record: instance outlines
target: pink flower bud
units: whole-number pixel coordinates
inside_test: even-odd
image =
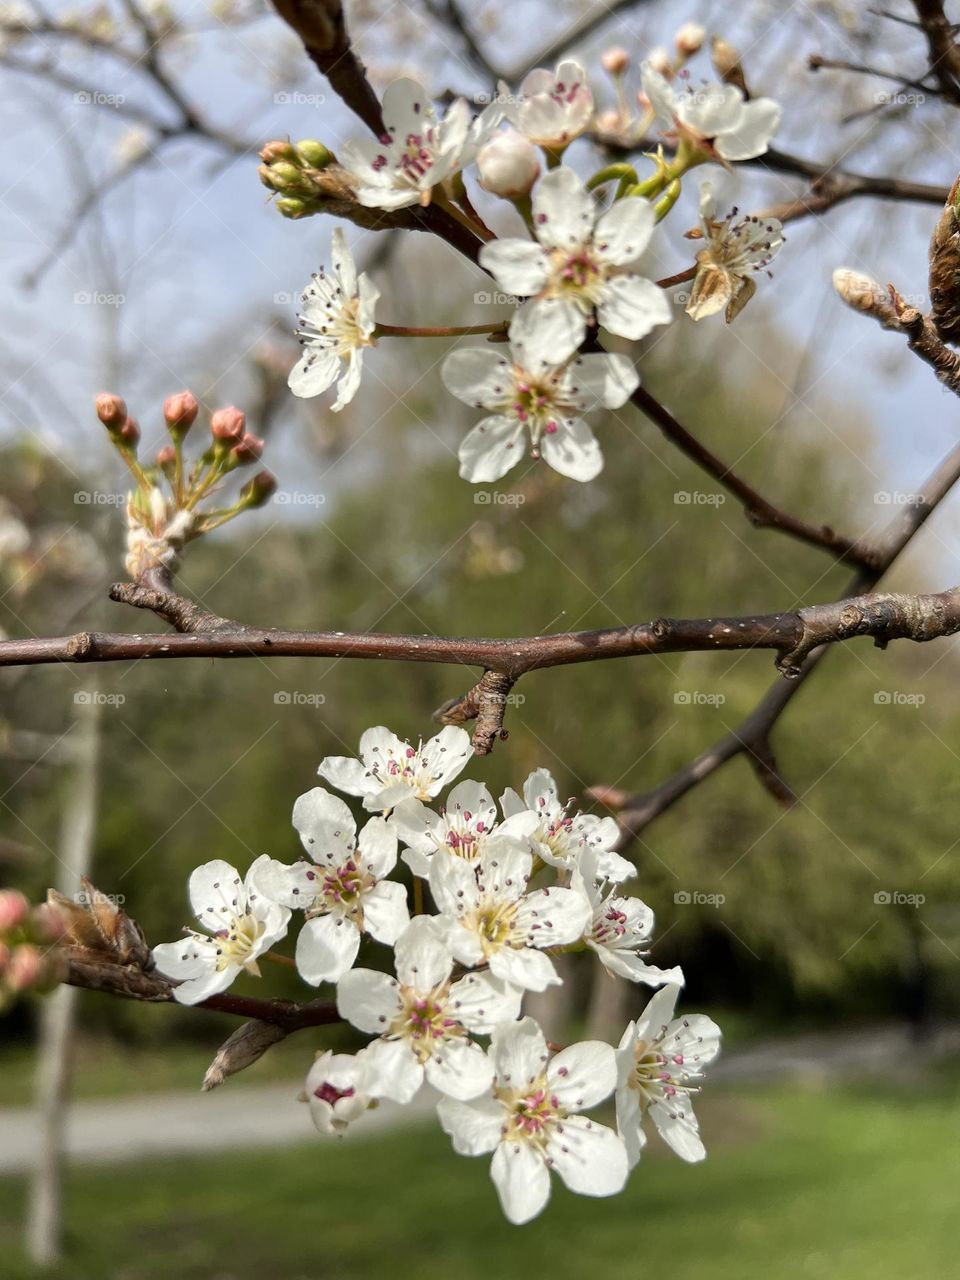
[[[191,392],[185,390],[167,397],[164,403],[163,410],[164,419],[171,434],[182,439],[196,419],[199,409],[198,402]]]
[[[156,464],[160,469],[166,473],[175,467],[176,459],[176,451],[173,445],[163,446],[157,453],[156,458]]]
[[[601,63],[605,71],[614,76],[621,76],[627,69],[630,61],[628,52],[623,47],[611,47],[603,52],[601,56]]]
[[[26,919],[29,914],[30,908],[29,902],[23,894],[15,890],[1,890],[0,895],[0,931],[5,932],[18,928]]]
[[[289,141],[273,140],[265,144],[260,153],[260,158],[266,165],[271,165],[279,161],[296,161],[297,157],[296,150]]]
[[[477,158],[481,186],[492,194],[512,199],[528,195],[540,172],[540,160],[537,148],[523,135],[512,128],[493,136],[480,151]]]
[[[127,418],[127,408],[123,398],[111,393],[100,393],[95,400],[96,413],[100,421],[110,430],[119,430]]]
[[[139,426],[136,420],[128,416],[125,420],[118,433],[120,439],[123,443],[132,448],[136,447],[140,440],[141,435]]]
[[[269,471],[263,470],[255,475],[241,491],[241,497],[247,507],[254,508],[266,505],[277,489],[277,480]]]
[[[706,34],[704,27],[696,22],[687,22],[680,27],[675,36],[675,43],[677,51],[681,57],[689,57],[697,53],[703,45]]]
[[[619,133],[623,126],[624,122],[619,111],[615,109],[608,109],[597,115],[596,124],[597,131],[601,133],[614,134]]]
[[[8,963],[5,976],[7,987],[14,992],[22,992],[38,983],[43,973],[43,961],[41,953],[38,948],[30,944],[24,944],[14,949]]]
[[[34,929],[38,938],[42,941],[49,943],[54,943],[66,937],[68,932],[66,922],[57,909],[49,904],[43,904],[34,909],[32,916]]]
[[[672,60],[670,55],[666,49],[658,47],[651,52],[647,60],[652,68],[668,78],[672,77],[674,70]]]
[[[249,433],[245,433],[232,451],[237,462],[242,465],[257,461],[261,457],[265,442]]]
[[[212,414],[210,428],[214,439],[235,442],[241,440],[245,431],[245,414],[234,406],[229,406],[217,410]]]

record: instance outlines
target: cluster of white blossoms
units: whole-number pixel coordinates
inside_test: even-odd
[[[451,726],[416,747],[380,726],[363,733],[358,757],[327,757],[317,771],[325,781],[359,800],[370,816],[359,830],[345,801],[318,786],[296,800],[292,817],[306,855],[292,866],[261,855],[244,877],[222,860],[200,866],[188,882],[191,904],[202,929],[153,950],[157,970],[175,981],[175,999],[193,1005],[224,991],[242,973],[259,974],[258,964],[299,920],[295,966],[308,985],[335,984],[337,1012],[369,1041],[354,1054],[320,1052],[307,1075],[305,1095],[318,1131],[338,1137],[383,1100],[407,1105],[425,1088],[434,1091],[440,1123],[461,1155],[492,1155],[491,1175],[506,1218],[519,1225],[539,1214],[549,1199],[551,1169],[576,1193],[604,1197],[622,1190],[645,1142],[644,1125],[648,1119],[677,1154],[691,1162],[705,1157],[691,1100],[704,1068],[719,1051],[719,1029],[706,1016],[673,1016],[683,974],[646,963],[655,920],[649,907],[622,887],[636,871],[616,850],[619,829],[613,819],[577,812],[572,801],[562,802],[552,775],[541,768],[529,776],[521,794],[508,789],[496,804],[483,783],[459,781],[438,805],[438,795],[460,775],[473,753],[467,731]],[[617,1048],[594,1040],[563,1047],[550,1044],[534,1019],[523,1015],[524,998],[562,982],[554,957],[573,951],[592,953],[613,977],[659,989],[636,1021],[629,1023]],[[393,952],[388,965],[370,948],[376,968],[356,965],[364,935]]]
[[[460,477],[476,484],[496,481],[525,456],[543,460],[570,480],[589,481],[604,467],[601,449],[585,416],[594,410],[622,408],[640,381],[631,358],[584,350],[601,331],[635,342],[674,317],[668,293],[638,269],[658,221],[672,209],[685,170],[712,159],[726,166],[762,154],[779,123],[780,109],[770,98],[747,101],[735,86],[717,83],[696,90],[671,69],[643,65],[643,99],[677,149],[672,168],[659,156],[657,173],[645,182],[623,182],[604,208],[602,172],[587,184],[562,160],[569,145],[597,124],[594,99],[583,66],[567,58],[553,70],[532,70],[515,95],[502,82],[489,106],[476,117],[460,98],[440,117],[423,86],[409,79],[394,81],[383,96],[383,137],[349,142],[340,157],[359,204],[389,211],[434,202],[473,226],[484,241],[478,263],[517,305],[508,325],[508,344],[454,349],[442,364],[441,377],[450,393],[485,414],[459,446]],[[300,338],[305,350],[288,381],[296,396],[313,397],[338,381],[335,412],[352,400],[359,384],[363,352],[379,336],[404,330],[375,323],[376,289],[354,263],[340,231],[334,233],[333,272],[316,276],[305,292]],[[711,212],[702,218],[708,245],[698,256],[690,315],[696,320],[724,309],[731,320],[754,292],[752,273],[763,270],[782,242],[776,220],[717,221]],[[463,171],[474,163],[481,189],[512,202],[526,224],[527,235],[490,237],[464,196]],[[702,32],[685,56],[700,48]]]

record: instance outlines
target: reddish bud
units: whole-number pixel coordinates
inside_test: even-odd
[[[111,393],[100,393],[95,400],[96,413],[100,421],[111,431],[120,430],[127,418],[127,408],[123,398]]]
[[[176,460],[176,449],[172,446],[168,445],[163,447],[157,452],[156,459],[156,464],[165,474],[171,471],[175,468]]]
[[[234,406],[228,406],[215,411],[211,418],[210,429],[214,439],[234,442],[238,442],[243,438],[245,431],[245,414]]]
[[[276,491],[278,483],[275,477],[268,471],[264,470],[257,473],[243,488],[241,492],[241,499],[247,507],[254,508],[265,505],[271,498]]]
[[[7,987],[14,992],[23,991],[37,984],[43,973],[43,960],[40,950],[31,944],[24,944],[14,949],[7,965],[5,977]]]
[[[66,922],[56,908],[48,904],[43,904],[34,909],[32,916],[33,925],[39,940],[50,943],[54,943],[66,937],[68,932]]]
[[[167,397],[164,403],[163,410],[164,418],[169,431],[176,438],[182,439],[195,421],[199,410],[198,402],[191,392],[185,390]]]
[[[247,464],[257,461],[261,457],[265,442],[249,433],[245,433],[232,451],[236,460],[240,464]]]
[[[137,421],[131,417],[127,417],[117,433],[122,443],[134,450],[139,443],[141,435],[139,426]]]
[[[628,67],[630,61],[628,52],[623,47],[611,47],[603,52],[601,56],[601,63],[605,71],[610,75],[617,76],[624,74]]]
[[[15,890],[1,890],[0,895],[0,930],[5,932],[18,928],[26,919],[30,910],[29,902],[23,894]]]
[[[281,161],[288,161],[295,162],[297,158],[297,152],[293,145],[288,141],[273,140],[265,144],[260,153],[260,158],[266,165],[271,165]]]

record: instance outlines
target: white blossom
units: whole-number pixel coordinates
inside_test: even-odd
[[[594,198],[571,168],[560,166],[543,176],[533,195],[533,222],[536,241],[509,238],[490,241],[480,250],[480,263],[506,292],[528,299],[515,314],[510,327],[510,339],[524,348],[528,360],[560,365],[581,345],[595,310],[600,325],[625,338],[638,339],[671,319],[670,301],[663,289],[631,269],[650,241],[655,223],[655,213],[649,201],[639,197],[622,198],[600,215]]]
[[[528,358],[519,342],[511,341],[509,359],[497,348],[461,348],[450,353],[440,371],[446,388],[461,401],[490,412],[467,434],[459,449],[461,477],[475,483],[496,481],[520,460],[528,437],[534,458],[541,457],[561,475],[587,482],[600,472],[604,460],[595,436],[581,415],[596,408],[619,408],[629,399],[640,379],[627,356],[595,353],[579,356],[559,366]]]
[[[369,1109],[377,1105],[376,1100],[367,1093],[367,1068],[364,1050],[355,1055],[335,1054],[329,1050],[318,1053],[306,1079],[305,1098],[309,1105],[313,1122],[318,1131],[325,1136],[342,1137],[352,1122],[358,1119]]]
[[[336,981],[355,963],[363,931],[380,942],[392,946],[409,921],[405,887],[399,882],[385,880],[397,863],[397,833],[383,817],[370,818],[357,837],[356,825],[349,809],[341,799],[318,787],[299,797],[294,805],[293,823],[311,860],[289,865],[270,859],[261,862],[256,881],[261,892],[284,907],[302,909],[307,917],[296,944],[296,966],[302,978],[313,985]]]
[[[365,273],[357,274],[355,261],[342,230],[336,227],[332,235],[331,261],[332,270],[329,276],[321,269],[304,291],[299,336],[304,351],[288,377],[288,387],[297,397],[308,398],[321,394],[337,380],[337,398],[331,407],[336,413],[353,399],[360,384],[364,349],[372,345],[375,326],[375,306],[381,294]]]
[[[381,972],[353,968],[337,984],[338,1013],[361,1031],[380,1036],[365,1049],[369,1092],[403,1103],[411,1101],[424,1079],[445,1095],[469,1100],[490,1088],[494,1069],[479,1045],[467,1033],[488,1034],[499,1024],[518,1018],[521,993],[487,973],[471,973],[451,983],[453,961],[442,926],[433,916],[416,916],[395,944],[396,978]]]
[[[347,757],[325,757],[318,769],[318,774],[339,790],[351,795],[363,797],[364,808],[373,812],[386,812],[411,795],[421,800],[430,800],[462,771],[473,752],[469,734],[461,727],[447,726],[431,739],[415,748],[384,727],[378,726],[365,731],[360,740],[359,759]]]
[[[508,86],[502,82],[498,85],[498,98],[504,105],[504,114],[519,131],[534,143],[548,150],[561,151],[588,127],[594,112],[594,101],[583,66],[575,60],[565,58],[553,73],[543,68],[533,69],[524,79],[516,96],[511,94]]]
[[[411,79],[398,79],[387,87],[383,100],[383,115],[386,132],[381,139],[350,140],[341,150],[342,163],[357,179],[356,198],[363,206],[395,209],[418,203],[429,204],[432,188],[472,162],[481,146],[502,117],[503,109],[496,104],[472,122],[467,102],[458,98],[451,105],[442,119],[438,119],[434,106],[424,88]]]
[[[535,147],[522,133],[512,128],[494,134],[479,151],[477,158],[480,185],[491,194],[513,199],[528,195],[541,171],[540,157]]]
[[[724,310],[727,324],[735,318],[754,294],[756,285],[753,275],[765,269],[783,244],[782,225],[776,218],[761,218],[753,214],[735,223],[736,208],[723,220],[716,219],[712,185],[704,182],[700,190],[701,235],[708,242],[696,255],[697,269],[686,311],[695,321]],[[690,232],[691,238],[698,238],[697,233]]]
[[[545,949],[566,945],[580,938],[590,915],[590,905],[582,890],[555,886],[526,892],[532,866],[532,855],[522,849],[488,847],[474,866],[456,858],[434,858],[430,870],[430,888],[443,922],[449,921],[448,942],[455,958],[467,968],[487,964],[493,975],[514,986],[538,992],[562,982]]]
[[[547,769],[538,769],[530,774],[524,785],[522,798],[512,789],[507,789],[501,797],[501,809],[506,818],[525,812],[533,812],[537,818],[537,825],[532,837],[532,852],[545,863],[564,870],[576,869],[584,850],[594,850],[596,874],[607,880],[618,883],[635,874],[635,866],[615,852],[614,846],[621,836],[615,819],[571,811],[573,801],[561,803],[554,779]]]
[[[192,908],[199,922],[208,932],[191,931],[180,941],[158,945],[152,951],[158,972],[180,983],[174,989],[174,997],[180,1003],[193,1005],[227,989],[242,971],[260,976],[256,960],[287,933],[290,910],[271,901],[259,891],[256,878],[267,859],[265,855],[252,864],[244,881],[234,867],[222,860],[213,860],[197,868],[190,876],[188,890]]]
[[[709,157],[724,162],[742,161],[764,154],[779,124],[781,113],[780,105],[770,98],[756,98],[746,102],[740,88],[719,81],[700,88],[689,87],[679,94],[668,79],[648,61],[642,65],[642,88],[657,116],[669,131]]]
[[[435,812],[414,797],[403,800],[394,810],[391,819],[407,849],[402,858],[419,877],[428,878],[436,856],[455,858],[471,864],[475,864],[489,846],[516,843],[523,849],[529,848],[529,839],[537,823],[532,814],[522,814],[503,822],[498,822],[496,806],[485,785],[465,779],[452,788],[439,812]]]
[[[714,1022],[702,1014],[674,1019],[674,1010],[680,987],[669,984],[651,998],[640,1019],[628,1025],[618,1047],[617,1127],[626,1144],[631,1166],[636,1165],[646,1141],[641,1122],[648,1115],[667,1144],[685,1161],[696,1162],[706,1158],[690,1096],[702,1076],[702,1070],[719,1052],[721,1031]]]
[[[438,1115],[458,1154],[473,1156],[493,1153],[491,1173],[505,1216],[514,1224],[526,1223],[541,1212],[550,1197],[550,1169],[554,1170],[572,1192],[599,1197],[616,1194],[624,1187],[629,1167],[624,1143],[612,1130],[579,1113],[604,1101],[616,1084],[615,1054],[609,1044],[586,1042],[567,1047],[551,1059],[541,1030],[531,1017],[494,1030],[489,1055],[497,1076],[494,1094],[467,1103],[445,1099],[438,1104]]]
[[[597,869],[597,851],[588,848],[581,855],[571,882],[588,900],[591,911],[583,936],[586,946],[594,951],[603,965],[612,975],[652,986],[658,986],[669,982],[682,987],[684,980],[681,968],[662,969],[645,963],[645,949],[651,941],[654,927],[654,912],[638,897],[620,895],[614,888],[606,890],[597,882],[603,880]]]

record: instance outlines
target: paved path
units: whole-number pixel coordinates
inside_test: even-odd
[[[256,1085],[233,1081],[208,1094],[181,1091],[76,1103],[69,1117],[66,1150],[75,1162],[111,1162],[154,1156],[246,1149],[317,1141],[306,1106],[297,1100],[300,1084]],[[857,1032],[816,1034],[775,1041],[722,1056],[708,1073],[715,1082],[759,1081],[794,1076],[824,1078],[868,1072],[902,1071],[902,1064],[960,1054],[960,1026],[942,1027],[921,1050],[903,1027],[869,1027]],[[29,1168],[34,1148],[34,1118],[30,1109],[0,1109],[0,1176]],[[424,1121],[433,1108],[426,1090],[422,1100],[405,1108],[385,1103],[354,1129],[357,1137]]]

